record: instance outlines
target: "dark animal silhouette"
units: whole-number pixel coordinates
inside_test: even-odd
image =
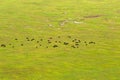
[[[77,46],[80,45],[76,43],[75,45]]]
[[[23,46],[23,44],[20,45]]]
[[[5,44],[1,44],[1,47],[6,47],[6,45]]]
[[[40,39],[40,41],[43,41],[43,39]]]
[[[53,43],[49,41],[48,41],[48,43]]]
[[[59,47],[58,46],[58,45],[54,45],[53,48]]]
[[[77,48],[73,45],[70,47],[75,48]]]
[[[64,42],[64,45],[68,45],[69,43],[68,42]]]
[[[26,39],[29,39],[27,36]]]
[[[36,42],[39,43],[39,41]]]
[[[34,39],[34,38],[30,40],[32,41],[36,40]]]
[[[71,36],[68,36],[68,38],[71,38]]]
[[[56,44],[58,41],[55,41]]]
[[[61,38],[59,35],[58,38]]]
[[[49,39],[53,39],[51,36]]]
[[[94,44],[96,43],[92,41],[90,42],[88,43],[90,44]]]
[[[18,40],[16,37],[15,40]]]
[[[58,42],[61,43],[61,41]]]

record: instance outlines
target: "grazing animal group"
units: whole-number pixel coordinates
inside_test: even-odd
[[[25,39],[24,43],[19,43],[18,41],[20,40],[17,38],[13,39],[18,42],[19,46],[24,47],[22,46],[26,46],[26,44],[30,46],[32,46],[36,48],[44,47],[45,48],[51,48],[49,47],[54,48],[63,47],[61,45],[65,46],[66,47],[67,46],[73,48],[78,48],[82,45],[80,44],[84,44],[86,46],[93,44],[95,45],[96,43],[93,41],[88,42],[86,41],[81,41],[81,40],[76,38],[72,38],[72,36],[68,36],[64,38],[65,37],[58,36],[56,37],[51,37],[44,39],[45,38],[40,38],[34,39],[36,38],[25,37]],[[14,48],[18,46],[16,46],[11,43],[8,44],[1,44],[1,47],[5,48],[5,47],[9,46],[7,47],[11,47]],[[31,45],[34,44],[36,45]],[[68,41],[65,41],[66,40]]]

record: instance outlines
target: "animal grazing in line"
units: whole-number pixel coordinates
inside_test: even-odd
[[[58,46],[58,45],[54,45],[53,48],[59,47]]]
[[[34,39],[34,38],[30,40],[32,41],[36,40]]]
[[[18,40],[16,37],[15,40]]]
[[[5,44],[1,44],[1,47],[6,47],[6,45]]]
[[[90,44],[94,44],[96,43],[92,41],[90,42],[88,43]]]
[[[64,45],[68,45],[69,43],[68,42],[64,42]]]
[[[23,44],[20,45],[23,46]]]

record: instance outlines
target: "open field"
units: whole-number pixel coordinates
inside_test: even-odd
[[[0,0],[0,80],[120,80],[120,75],[119,77],[120,71],[120,0]]]

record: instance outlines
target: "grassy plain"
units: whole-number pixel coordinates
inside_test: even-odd
[[[120,71],[120,0],[0,0],[0,44],[5,44],[7,47],[0,47],[0,80],[120,80],[120,75],[119,77]],[[52,47],[55,43],[48,45],[47,41],[46,41],[49,37],[53,37],[53,42],[54,40],[60,40],[62,42],[70,42],[68,43],[72,44],[71,40],[76,39],[76,38],[81,40],[81,44],[80,44],[79,48],[73,48],[69,46],[66,46],[61,43],[57,49]],[[39,40],[41,37],[45,42],[41,42],[42,46],[37,48],[36,47],[37,45],[36,40]],[[96,44],[89,45],[85,46],[84,41],[88,42],[93,40]],[[35,41],[30,42],[26,41],[25,37],[34,38]],[[68,36],[71,36],[71,39],[68,39]],[[62,38],[58,39],[58,36]],[[15,40],[16,37],[19,40]],[[21,46],[22,43],[25,46]],[[45,47],[48,46],[48,48]]]

